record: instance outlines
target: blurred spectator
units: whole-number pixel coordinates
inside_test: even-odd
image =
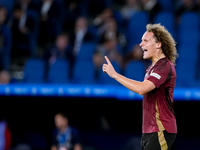
[[[195,0],[195,2],[198,8],[198,12],[200,12],[200,0]]]
[[[7,15],[7,11],[5,7],[4,9],[4,7],[0,6],[0,24],[4,24],[6,20]]]
[[[80,141],[79,133],[78,133],[77,129],[69,125],[69,122],[67,117],[62,113],[58,113],[57,115],[56,113],[54,120],[55,120],[55,124],[56,128],[53,133],[52,140],[52,145],[51,150],[81,150],[82,148]]]
[[[99,39],[100,39],[99,43],[104,43],[106,40],[117,39],[117,42],[123,47],[127,46],[126,45],[126,40],[125,35],[121,32],[119,30],[118,25],[115,19],[113,18],[108,18],[105,20],[104,27],[102,27],[100,32],[99,33]]]
[[[94,26],[96,26],[101,32],[101,27],[104,26],[105,21],[109,18],[112,18],[113,17],[113,13],[112,9],[107,8],[105,9],[98,15],[97,14],[97,18],[96,16],[95,19],[93,21]]]
[[[30,37],[30,35],[34,29],[36,24],[35,23],[34,19],[28,13],[22,9],[22,7],[20,3],[15,3],[13,10],[13,18],[11,27],[12,33],[12,49],[11,53],[12,63],[15,63],[20,66],[23,66],[26,60],[31,54],[31,47],[30,45],[31,41],[29,37]]]
[[[64,1],[65,11],[64,21],[63,25],[63,29],[65,32],[69,32],[71,29],[72,31],[75,25],[75,21],[76,21],[78,17],[82,16],[86,16],[86,13],[87,15],[85,8],[86,10],[86,7],[84,1],[85,0],[72,0],[68,1]]]
[[[181,0],[179,5],[175,8],[175,11],[176,23],[179,23],[180,18],[183,13],[188,11],[192,11],[194,12],[198,11],[198,6],[195,2],[194,0]]]
[[[138,60],[143,60],[143,51],[142,51],[140,46],[137,44],[133,46],[132,50],[131,50],[126,54],[125,55],[125,56],[123,57],[122,68],[125,69],[127,64],[131,61]]]
[[[149,22],[152,23],[153,23],[155,18],[156,14],[162,10],[162,8],[158,1],[159,0],[141,0],[142,4],[142,9],[143,11],[147,11],[149,15]]]
[[[125,36],[121,30],[120,30],[121,28],[119,27],[117,22],[114,16],[114,13],[112,9],[108,8],[106,8],[93,20],[93,24],[96,28],[97,29],[98,41],[100,44],[104,42],[104,41],[112,38],[116,38],[121,46],[124,47],[126,44],[126,40]]]
[[[22,7],[23,10],[25,11],[30,10],[35,11],[39,16],[39,9],[38,9],[40,5],[40,0],[17,0],[16,2],[20,3]]]
[[[0,70],[2,69],[7,70],[9,69],[10,63],[10,59],[11,43],[11,33],[10,28],[7,27],[5,23],[6,15],[7,17],[7,12],[5,8],[0,6]]]
[[[40,27],[39,32],[38,43],[40,47],[45,48],[50,45],[51,42],[54,42],[56,37],[57,37],[61,30],[61,18],[60,18],[62,14],[61,13],[61,6],[57,0],[42,0],[42,3],[40,7]]]
[[[95,38],[92,32],[89,30],[88,25],[88,20],[84,17],[78,17],[76,21],[74,30],[71,32],[70,36],[71,42],[73,46],[73,52],[75,56],[78,54],[82,44],[85,42],[95,42]]]
[[[71,68],[69,69],[72,70],[72,69],[74,62],[74,58],[72,50],[72,48],[69,43],[68,35],[64,33],[61,34],[57,36],[56,41],[54,45],[48,49],[47,48],[45,55],[44,53],[45,69],[45,79],[47,79],[49,68],[50,66],[51,68],[51,65],[55,63],[57,59],[67,59],[69,62]],[[71,72],[72,72],[72,71],[68,71]]]
[[[1,117],[0,120],[0,150],[9,150],[11,147],[11,140],[12,142],[11,134],[10,130],[7,124],[7,123],[3,117]]]
[[[98,55],[98,56],[103,59],[101,59],[103,64],[104,61],[104,56],[108,56],[111,61],[115,61],[119,63],[120,65],[121,60],[121,56],[118,51],[117,47],[117,43],[118,44],[116,39],[109,39],[105,41],[104,42],[104,43],[98,46],[95,52],[95,56]]]
[[[26,11],[29,7],[31,3],[32,0],[19,0],[19,1],[21,4],[23,10]]]
[[[88,14],[90,18],[94,18],[96,16],[101,13],[101,11],[106,9],[107,8],[111,8],[113,3],[113,0],[101,0],[97,1],[91,0],[85,0],[87,3]]]
[[[138,2],[138,0],[126,0],[126,4],[122,7],[120,11],[122,16],[125,21],[127,21],[137,12],[141,10],[141,8]]]
[[[10,83],[10,75],[8,71],[2,70],[0,73],[0,84],[6,84]]]
[[[15,6],[16,4],[21,5],[22,10],[27,13],[25,14],[28,16],[32,19],[32,22],[34,22],[34,26],[33,27],[29,32],[29,49],[31,53],[31,57],[35,57],[35,56],[37,49],[37,41],[39,29],[39,9],[38,9],[40,5],[40,0],[16,0],[15,2]]]
[[[120,66],[121,64],[121,62],[122,58],[120,54],[118,53],[117,44],[118,44],[116,39],[109,39],[105,41],[104,42],[104,43],[98,46],[93,55],[93,61],[95,68],[95,77],[98,78],[99,71],[101,71],[101,67],[102,65],[105,61],[104,56],[106,56],[111,60],[109,61],[114,61],[118,63]]]

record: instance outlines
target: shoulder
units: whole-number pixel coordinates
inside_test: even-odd
[[[166,58],[164,58],[162,59],[157,62],[155,70],[160,71],[160,72],[169,70],[173,64],[173,63]]]

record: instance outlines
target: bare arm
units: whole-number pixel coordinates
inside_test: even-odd
[[[142,95],[151,91],[156,87],[152,82],[148,80],[143,80],[145,81],[141,82],[135,80],[129,79],[117,73],[114,69],[110,61],[107,57],[106,55],[105,58],[107,62],[107,64],[104,64],[102,70],[103,68],[103,72],[107,73],[111,78],[113,78],[123,85],[127,88],[134,92],[138,93],[138,94]]]

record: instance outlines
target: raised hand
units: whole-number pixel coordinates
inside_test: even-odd
[[[107,64],[103,64],[103,67],[102,68],[103,72],[108,74],[111,78],[115,78],[116,73],[117,74],[110,61],[107,57],[106,55],[105,57]]]

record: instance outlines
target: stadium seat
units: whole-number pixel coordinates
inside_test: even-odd
[[[167,30],[172,34],[173,37],[174,35],[174,17],[172,12],[165,11],[161,11],[163,12],[159,12],[156,16],[155,19],[155,23],[161,23],[161,25],[164,25]]]
[[[195,86],[196,78],[195,80],[196,72],[196,62],[188,61],[187,61],[181,60],[183,61],[179,61],[176,67],[177,77],[176,83],[176,87],[191,87]]]
[[[38,59],[29,59],[25,64],[24,71],[24,75],[23,82],[28,83],[43,83],[44,73],[44,62],[42,60]]]
[[[181,44],[180,46],[179,44],[178,51],[179,54],[178,61],[186,61],[183,63],[193,62],[197,62],[198,58],[198,47],[193,45],[191,45]]]
[[[177,79],[176,86],[179,87],[191,87],[195,85],[196,81],[196,76],[197,72],[196,67],[198,59],[198,52],[200,39],[199,32],[199,18],[197,14],[198,13],[190,12],[185,12],[181,17],[181,21],[179,25],[178,49],[179,57],[177,60],[177,64],[176,68],[177,74]]]
[[[172,0],[158,0],[158,3],[161,5],[162,9],[162,10],[167,11],[172,11],[173,6],[172,5]]]
[[[68,83],[69,81],[68,74],[69,76],[69,66],[67,60],[61,59],[58,60],[51,66],[49,70],[49,74],[48,79],[49,83]]]
[[[125,72],[125,76],[128,78],[133,79],[139,81],[143,81],[144,79],[145,71],[145,67],[142,61],[131,61],[127,66]]]
[[[128,43],[129,41],[128,47],[128,51],[132,49],[132,48],[135,44],[139,44],[141,41],[141,39],[143,35],[146,30],[146,26],[148,23],[148,14],[145,12],[138,12],[136,13],[135,13],[129,21],[128,24],[127,35]]]
[[[193,29],[187,29],[189,30],[181,31],[180,30],[179,37],[179,43],[177,44],[186,46],[190,45],[198,47],[199,45],[199,40],[200,42],[199,38],[200,38],[199,34],[199,30],[197,29],[191,30]]]
[[[197,72],[196,68],[198,57],[198,47],[194,45],[186,45],[183,44],[178,47],[179,56],[177,60],[177,64],[176,68],[177,74],[177,84],[175,84],[179,87],[183,86],[190,87],[195,85],[196,76]]]
[[[194,30],[198,29],[199,25],[199,19],[198,14],[194,12],[188,12],[190,11],[183,13],[181,16],[181,21],[179,26],[180,30],[180,31],[189,30]]]
[[[199,19],[198,14],[194,12],[186,12],[181,15],[181,21],[178,27],[179,29],[179,42],[182,43],[191,45],[196,44],[199,42],[199,21],[200,23]]]
[[[74,83],[83,84],[91,84],[95,83],[94,74],[94,67],[92,62],[90,61],[82,61],[78,60],[75,64],[73,72],[73,81]]]
[[[77,59],[79,61],[91,61],[92,63],[92,56],[94,51],[96,47],[96,44],[91,42],[87,42],[89,43],[83,43],[78,54]]]
[[[112,84],[116,85],[120,85],[116,80],[108,76],[108,74],[107,74],[102,71],[100,71],[99,83],[102,84],[109,84],[114,85]],[[119,73],[120,72],[120,68],[117,62],[111,62],[115,70],[115,71]]]

